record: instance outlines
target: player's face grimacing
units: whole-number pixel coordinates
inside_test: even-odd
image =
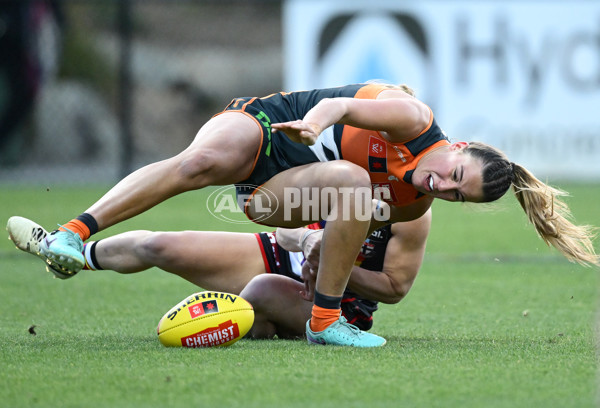
[[[463,151],[467,144],[460,142],[447,146],[439,148],[423,158],[418,164],[412,176],[412,182],[415,188],[420,192],[433,197],[448,201],[471,202],[479,202],[483,200],[482,162]]]

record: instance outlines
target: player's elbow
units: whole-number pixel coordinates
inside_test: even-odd
[[[411,279],[400,282],[392,283],[392,287],[390,295],[384,300],[382,300],[382,303],[391,304],[396,304],[406,297],[411,288],[414,281],[415,280]]]

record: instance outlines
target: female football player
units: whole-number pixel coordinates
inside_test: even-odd
[[[416,220],[429,209],[434,198],[452,201],[488,202],[498,199],[512,186],[517,198],[542,239],[555,247],[569,259],[584,264],[599,264],[589,228],[576,226],[568,220],[569,208],[558,198],[564,193],[542,183],[523,167],[511,162],[499,151],[485,144],[460,142],[451,144],[435,120],[430,108],[415,98],[407,87],[376,84],[357,84],[335,88],[275,94],[262,98],[237,98],[204,125],[188,148],[172,158],[146,166],[125,178],[85,212],[48,236],[39,247],[56,273],[68,277],[85,265],[80,246],[94,233],[136,215],[177,194],[211,185],[235,184],[245,191],[251,190],[245,208],[248,218],[258,219],[266,195],[285,205],[270,207],[272,213],[265,224],[287,228],[300,227],[321,218],[303,212],[303,206],[290,206],[288,193],[291,188],[309,191],[335,188],[322,205],[327,214],[349,214],[343,217],[330,217],[325,228],[312,313],[306,334],[317,342],[380,346],[386,341],[371,334],[345,335],[344,323],[339,321],[341,299],[356,256],[371,225],[359,209],[361,202],[371,202],[371,189],[392,206],[388,222]]]

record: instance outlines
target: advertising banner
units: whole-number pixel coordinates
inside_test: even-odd
[[[405,83],[415,89],[418,97],[432,108],[440,125],[452,141],[477,140],[492,144],[506,152],[511,160],[527,167],[539,177],[557,180],[600,180],[600,1],[447,1],[425,0],[414,2],[374,0],[369,2],[349,0],[289,0],[284,7],[284,44],[285,86],[287,91],[341,85],[377,79],[392,83]]]

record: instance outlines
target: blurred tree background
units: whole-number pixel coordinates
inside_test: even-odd
[[[282,89],[282,72],[281,3],[277,1],[196,1],[130,0],[96,1],[74,0],[5,0],[0,3],[0,88],[0,183],[61,181],[65,183],[113,182],[142,165],[174,155],[186,147],[206,120],[224,108],[234,96],[265,95]]]

